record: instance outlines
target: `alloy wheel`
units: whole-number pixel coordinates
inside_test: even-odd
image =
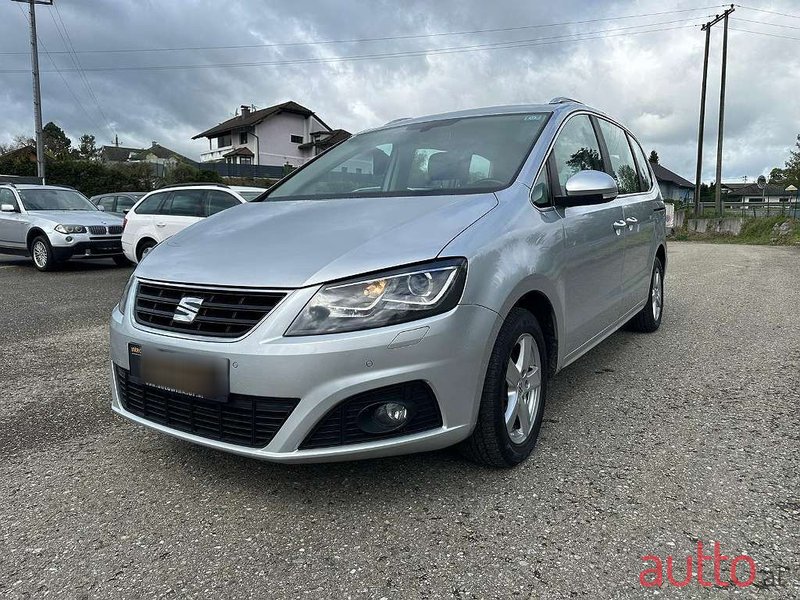
[[[651,297],[653,316],[654,320],[658,321],[661,314],[663,302],[663,290],[662,279],[660,270],[657,267],[653,275],[652,284]]]
[[[511,441],[516,444],[522,444],[529,438],[539,407],[541,392],[541,360],[537,345],[532,335],[525,333],[518,338],[512,350],[506,370],[507,402],[504,413],[505,424]]]
[[[39,240],[34,242],[33,249],[33,259],[37,267],[41,269],[45,268],[47,264],[48,258],[48,250],[43,241]]]

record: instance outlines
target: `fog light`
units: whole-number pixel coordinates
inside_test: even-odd
[[[412,416],[412,408],[405,404],[398,402],[386,402],[369,405],[362,410],[358,416],[358,425],[364,432],[377,434],[390,432],[400,428],[407,424],[410,420]]]
[[[408,410],[406,406],[402,404],[394,402],[388,402],[378,406],[374,413],[374,418],[380,423],[392,428],[401,426],[407,422],[408,418]]]
[[[67,236],[65,239],[67,243],[72,242],[73,238],[70,236]]]

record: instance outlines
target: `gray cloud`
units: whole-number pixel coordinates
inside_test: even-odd
[[[123,54],[97,53],[78,55],[104,113],[125,145],[147,145],[152,139],[195,158],[207,145],[190,137],[227,117],[242,103],[264,106],[292,99],[313,109],[332,126],[357,131],[400,117],[487,105],[546,101],[557,94],[575,97],[605,111],[634,129],[647,150],[657,149],[665,165],[693,180],[703,38],[698,27],[553,44],[552,36],[602,31],[653,23],[653,29],[701,23],[712,10],[506,32],[327,45]],[[262,44],[296,41],[341,40],[556,23],[708,6],[702,1],[665,4],[657,0],[605,3],[571,0],[556,3],[470,0],[431,2],[320,1],[315,3],[246,1],[108,2],[79,0],[58,3],[74,46],[80,50]],[[791,75],[800,72],[796,41],[734,31],[730,32],[724,178],[752,177],[782,164],[800,129],[800,99]],[[95,133],[99,143],[110,143],[113,136],[75,71],[62,74],[85,108],[81,109],[56,72],[42,75],[44,118],[61,124],[74,140],[84,132]],[[321,64],[233,67],[184,70],[125,70],[92,72],[91,68],[280,61],[409,51],[539,39],[540,45],[495,50]],[[2,73],[0,81],[0,142],[33,129],[29,74]],[[704,179],[712,178],[715,153],[721,27],[714,32],[707,117]],[[28,50],[27,24],[16,2],[0,4],[0,53]],[[785,19],[739,8],[730,26],[798,37],[796,31],[768,26],[762,22],[786,23]],[[49,7],[38,7],[39,34],[49,52],[65,49]],[[0,55],[0,69],[28,69],[27,55]],[[800,13],[790,0],[770,4],[770,10]],[[60,69],[73,67],[69,55],[52,55]],[[40,58],[43,71],[53,67],[45,53]],[[763,23],[737,22],[736,15]],[[665,23],[693,17],[683,23]]]

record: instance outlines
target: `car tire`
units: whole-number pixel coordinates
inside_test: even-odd
[[[640,312],[629,322],[629,328],[634,331],[646,333],[652,333],[659,329],[661,323],[663,312],[664,290],[663,292],[664,273],[663,266],[660,259],[656,257],[654,263],[649,289],[647,302]]]
[[[131,261],[127,259],[127,257],[120,255],[118,256],[112,256],[113,260],[116,265],[122,267],[129,266],[131,265]]]
[[[497,468],[507,468],[515,466],[527,458],[534,449],[542,422],[547,388],[548,356],[543,333],[535,316],[527,310],[514,307],[500,329],[491,354],[485,378],[476,426],[470,437],[461,444],[462,453],[469,459],[480,464]]]
[[[137,262],[141,262],[144,257],[151,249],[158,244],[153,240],[148,238],[140,242],[137,248],[136,256],[137,258]]]
[[[44,272],[54,270],[58,267],[59,263],[55,256],[53,249],[48,239],[44,236],[38,236],[33,239],[29,248],[29,251],[34,264],[37,269]]]

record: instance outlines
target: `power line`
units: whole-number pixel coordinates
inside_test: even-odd
[[[627,31],[623,33],[610,33],[634,28],[651,27],[667,23],[655,23],[646,25],[638,25],[620,28],[542,38],[466,46],[428,49],[390,53],[379,53],[338,57],[294,59],[279,61],[262,61],[227,63],[214,63],[179,65],[112,66],[104,67],[88,67],[84,71],[158,71],[269,66],[287,66],[313,64],[328,64],[392,58],[417,57],[479,51],[541,46],[566,42],[583,41],[666,31],[698,26],[697,24],[666,27],[636,31]],[[7,74],[28,72],[21,69],[0,69],[0,73]],[[75,69],[63,69],[68,72]],[[606,33],[610,35],[595,35]]]
[[[98,110],[113,138],[116,134],[100,104],[84,70],[76,53],[67,29],[60,12],[58,4],[54,3],[53,6],[63,29],[63,35],[62,35],[52,11],[49,12],[58,33],[61,38],[65,48],[73,50],[69,55],[78,71],[79,76]]]
[[[87,119],[87,121],[96,127],[95,121],[90,115],[82,102],[72,89],[63,74],[59,69],[55,61],[39,36],[37,34],[37,40],[43,51],[48,58],[54,69],[54,71],[42,71],[45,72],[56,72],[59,76],[68,91],[75,101],[78,106],[84,114]],[[30,24],[30,20],[20,5],[17,5],[26,21]]]
[[[800,15],[796,15],[765,9],[756,8],[737,4],[736,7],[757,12],[779,16],[791,18],[800,19]]]
[[[73,50],[76,54],[111,53],[140,53],[209,50],[269,48],[301,46],[308,46],[386,41],[391,41],[489,33],[507,32],[563,26],[587,24],[602,22],[622,20],[710,10],[717,8],[721,5],[711,6],[628,15],[544,24],[535,24],[510,27],[434,33],[335,40],[323,40],[300,42],[282,42],[263,44],[252,44],[209,46],[191,46],[183,47],[131,49]],[[21,52],[0,52],[0,55],[6,55],[25,54]],[[57,52],[63,54],[70,52]]]
[[[800,26],[796,26],[774,23],[763,21],[739,18],[734,19],[738,22],[744,22],[775,27],[785,28],[790,29],[796,30],[800,30]]]
[[[733,31],[770,37],[791,40],[800,41],[800,37],[795,37],[766,32],[763,32],[750,30],[735,28],[730,28],[730,31]]]

